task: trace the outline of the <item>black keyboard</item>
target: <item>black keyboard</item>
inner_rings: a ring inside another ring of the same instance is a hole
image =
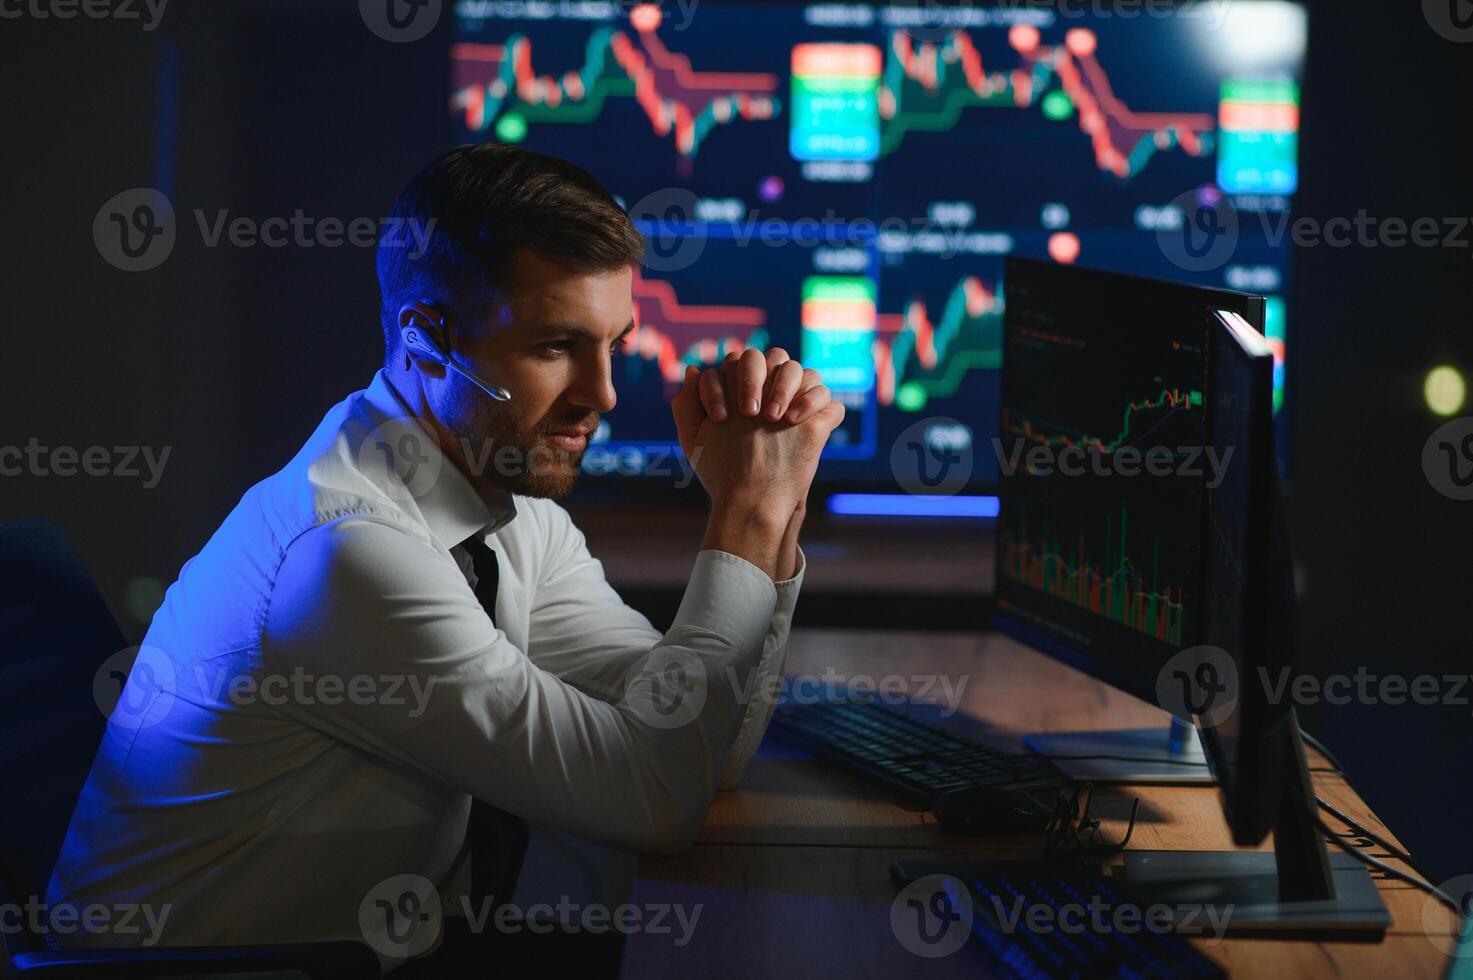
[[[1137,903],[1110,878],[1062,865],[1010,865],[999,862],[985,865],[958,865],[954,872],[971,889],[972,934],[996,976],[1042,980],[1060,978],[1130,978],[1223,977],[1224,971],[1180,936],[1159,924],[1145,926],[1147,908]],[[1213,938],[1204,919],[1200,923],[1205,938]]]
[[[1149,906],[1143,906],[1098,867],[1057,862],[900,862],[893,867],[902,884],[924,878],[944,893],[949,914],[961,921],[959,889],[969,890],[971,940],[987,963],[987,976],[1022,980],[1131,979],[1138,977],[1224,977],[1224,970],[1163,924],[1146,925]],[[1202,921],[1202,939],[1214,937]],[[933,927],[921,935],[936,936]]]
[[[845,701],[781,705],[775,710],[770,727],[775,735],[812,751],[816,755],[886,785],[914,801],[929,806],[940,795],[951,790],[983,785],[1043,791],[1057,790],[1065,780],[1045,762],[1020,755],[995,750],[907,716],[883,704]]]

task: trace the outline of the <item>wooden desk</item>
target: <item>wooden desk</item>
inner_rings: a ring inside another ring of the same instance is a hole
[[[717,797],[696,847],[681,856],[642,858],[634,904],[675,903],[702,908],[684,946],[678,929],[665,934],[635,933],[627,937],[625,977],[833,978],[982,976],[983,967],[971,945],[946,958],[924,959],[905,950],[890,927],[890,908],[897,891],[888,874],[892,861],[1037,855],[1035,840],[1024,837],[980,841],[942,834],[930,812],[905,809],[872,785],[768,741],[738,790]],[[1015,747],[1026,731],[1166,726],[1167,714],[998,635],[822,630],[799,630],[791,638],[788,673],[821,677],[829,666],[842,675],[906,676],[916,691],[926,675],[943,675],[960,691],[953,725]],[[1199,945],[1237,977],[1441,977],[1448,960],[1434,942],[1449,943],[1456,927],[1450,912],[1431,903],[1430,932],[1423,926],[1424,894],[1397,881],[1378,883],[1395,921],[1383,943],[1228,938]],[[1143,800],[1131,848],[1204,850],[1232,848],[1215,788],[1143,786],[1097,790],[1095,807],[1117,840],[1135,795]],[[1330,773],[1314,773],[1318,792],[1344,812],[1395,841],[1351,788]]]

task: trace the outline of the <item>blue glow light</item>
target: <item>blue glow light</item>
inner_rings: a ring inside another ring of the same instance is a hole
[[[829,513],[841,515],[970,518],[995,518],[999,511],[999,499],[995,496],[974,495],[966,496],[860,493],[839,493],[828,497]]]

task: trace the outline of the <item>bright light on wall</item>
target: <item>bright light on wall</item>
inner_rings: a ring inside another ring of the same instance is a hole
[[[1299,5],[1285,2],[1234,2],[1227,4],[1225,12],[1216,15],[1222,18],[1216,34],[1223,51],[1237,67],[1250,67],[1259,64],[1279,63],[1303,55],[1306,39],[1306,17],[1304,9]],[[1209,20],[1208,40],[1214,37]]]
[[[1428,372],[1424,385],[1424,394],[1428,407],[1436,414],[1447,416],[1455,414],[1463,407],[1466,396],[1466,383],[1461,373],[1454,367],[1443,365],[1434,368]]]

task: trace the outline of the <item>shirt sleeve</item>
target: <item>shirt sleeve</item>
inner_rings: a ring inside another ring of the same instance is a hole
[[[618,701],[631,666],[659,635],[643,614],[625,604],[604,576],[602,563],[589,553],[585,537],[562,508],[549,508],[546,559],[531,610],[528,654],[535,664],[600,699]],[[685,598],[702,616],[764,608],[769,591],[776,593],[756,667],[743,679],[730,669],[721,678],[744,706],[738,734],[723,770],[719,788],[734,788],[761,742],[774,707],[785,664],[791,623],[807,564],[800,547],[796,574],[765,589],[748,576],[724,583],[721,592],[696,587],[695,576]],[[696,568],[718,556],[751,567],[767,583],[767,576],[740,558],[715,551],[700,551]]]
[[[289,702],[281,709],[319,731],[396,764],[412,768],[532,822],[630,849],[665,852],[681,850],[694,841],[743,725],[743,710],[725,675],[746,679],[762,660],[777,597],[773,582],[754,565],[722,552],[702,552],[672,627],[663,637],[648,631],[630,655],[618,698],[594,698],[533,661],[492,624],[455,563],[442,551],[390,521],[354,516],[311,529],[288,546],[264,616],[261,650],[266,669],[340,676],[347,697]],[[352,697],[352,679],[364,674],[423,693],[422,697],[395,700]],[[715,601],[734,594],[743,597],[737,604]]]

